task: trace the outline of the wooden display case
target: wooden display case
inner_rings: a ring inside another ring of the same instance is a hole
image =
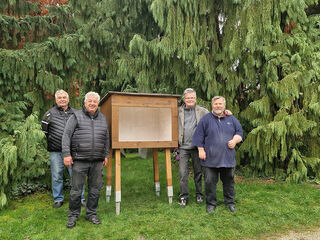
[[[120,214],[121,190],[121,186],[120,167],[121,169],[120,149],[127,148],[153,148],[154,180],[155,184],[156,194],[160,195],[159,169],[158,164],[158,148],[164,148],[165,150],[168,196],[170,204],[171,203],[173,194],[172,183],[170,148],[178,147],[178,99],[180,95],[137,93],[109,92],[100,100],[100,111],[106,116],[110,134],[111,147],[115,152],[115,189],[116,213]],[[108,202],[110,200],[111,192],[112,158],[110,158],[107,168],[107,177],[106,196]]]

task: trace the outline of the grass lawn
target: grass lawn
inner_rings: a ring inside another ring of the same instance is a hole
[[[290,230],[299,231],[306,229],[320,227],[320,190],[309,184],[287,184],[280,182],[264,181],[257,179],[243,179],[237,176],[236,191],[236,204],[239,212],[232,213],[224,206],[221,183],[218,187],[218,198],[219,202],[215,212],[211,216],[205,212],[205,204],[197,205],[195,201],[193,180],[190,179],[191,198],[186,208],[182,209],[178,203],[179,186],[178,181],[178,170],[177,165],[172,164],[174,199],[173,204],[169,206],[167,197],[164,155],[160,153],[159,162],[161,189],[161,197],[156,197],[154,191],[152,159],[139,159],[136,154],[128,154],[126,158],[122,158],[122,191],[121,214],[116,216],[115,211],[114,192],[110,203],[105,203],[105,188],[101,192],[98,214],[102,222],[98,227],[84,220],[84,212],[83,210],[75,228],[69,230],[65,226],[67,220],[68,204],[66,199],[64,206],[53,210],[51,192],[35,194],[16,201],[12,201],[7,208],[0,211],[0,239],[28,239],[32,240],[39,239],[137,239],[220,239],[224,240],[241,239],[262,239],[275,234],[282,234]]]

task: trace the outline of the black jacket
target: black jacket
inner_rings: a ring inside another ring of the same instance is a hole
[[[75,112],[73,116],[71,116],[67,123],[63,136],[62,145],[62,152],[64,157],[72,155],[73,161],[103,161],[104,159],[109,157],[109,133],[106,119],[104,115],[97,110],[94,115],[90,115],[84,107],[82,110]]]
[[[42,131],[46,134],[47,140],[47,147],[48,151],[53,152],[61,152],[62,150],[62,137],[64,129],[68,120],[70,116],[74,114],[75,109],[74,109],[69,106],[67,110],[65,111],[60,107],[56,105],[47,111],[44,115],[41,123],[42,127]]]

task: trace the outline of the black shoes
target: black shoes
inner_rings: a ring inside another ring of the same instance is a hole
[[[66,225],[67,228],[72,228],[76,226],[77,217],[70,217],[69,216],[68,221]],[[96,216],[89,216],[91,217],[86,217],[86,220],[96,225],[102,224],[101,223],[100,219]]]
[[[180,201],[180,205],[182,208],[186,207],[187,203],[187,199],[183,198],[181,198]]]
[[[96,216],[89,216],[91,217],[86,217],[86,220],[96,225],[102,224],[101,223],[100,219]]]
[[[215,208],[215,206],[211,205],[207,205],[206,208],[207,213],[210,214],[214,212]]]
[[[53,206],[53,208],[59,208],[63,205],[63,201],[59,201],[61,202],[55,202]]]
[[[199,204],[203,203],[203,196],[197,196],[196,199],[196,203]]]
[[[68,221],[66,225],[67,228],[73,228],[76,224],[77,218],[75,217],[70,217],[69,216]]]
[[[180,201],[180,205],[182,208],[186,207],[186,206],[188,202],[189,201],[185,198],[181,198]],[[203,203],[204,199],[203,201],[203,196],[197,196],[196,199],[196,203],[199,204]]]
[[[214,212],[215,208],[215,206],[211,205],[207,205],[206,208],[207,213],[209,214]],[[236,205],[229,205],[228,207],[231,213],[232,212],[236,212],[237,210],[235,206]]]
[[[236,205],[230,205],[228,206],[230,211],[232,212],[236,212],[237,210],[235,206]]]

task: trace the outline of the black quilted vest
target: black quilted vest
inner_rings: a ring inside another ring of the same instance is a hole
[[[78,123],[73,134],[71,142],[71,153],[73,160],[86,161],[103,161],[105,157],[107,149],[105,148],[109,148],[109,135],[108,128],[105,116],[97,110],[94,115],[90,115],[84,107],[82,110],[74,112]]]
[[[75,109],[69,107],[65,112],[61,107],[55,106],[49,110],[50,114],[51,114],[47,141],[47,147],[48,151],[53,152],[61,152],[62,150],[62,137],[66,123],[70,116],[74,113]]]

